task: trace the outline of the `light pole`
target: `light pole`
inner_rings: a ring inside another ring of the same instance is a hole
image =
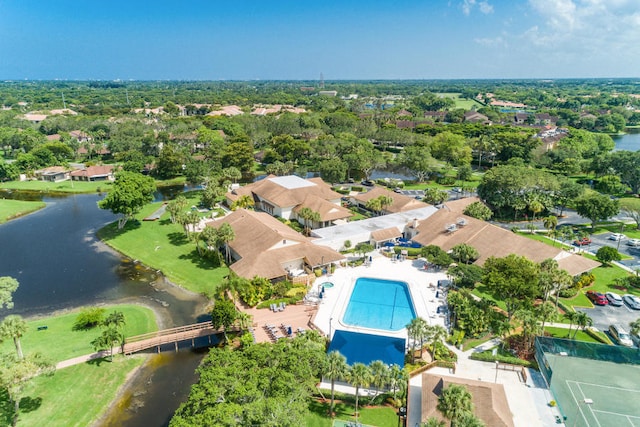
[[[582,402],[577,402],[577,409],[575,419],[573,425],[573,427],[575,427],[577,424],[578,416],[581,411],[580,404]],[[585,398],[581,401],[586,405],[591,405],[593,404],[593,400],[589,398]]]
[[[625,224],[623,221],[621,224],[620,232],[620,236],[617,242],[617,248],[616,248],[619,252],[620,243],[622,239],[622,234]]]
[[[497,383],[498,370],[499,362],[497,359],[495,362],[495,378],[494,383]]]

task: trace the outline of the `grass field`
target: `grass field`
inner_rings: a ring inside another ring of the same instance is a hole
[[[0,199],[0,224],[12,219],[19,217],[38,210],[45,207],[45,202],[26,201],[14,200]]]
[[[455,108],[458,109],[463,108],[461,109],[469,110],[475,107],[476,109],[484,107],[484,105],[474,100],[463,98],[461,97],[462,93],[436,93],[437,96],[441,97],[452,98],[455,102]]]
[[[93,352],[95,351],[90,342],[101,334],[100,328],[78,331],[71,330],[79,310],[75,310],[69,313],[27,321],[28,329],[21,340],[23,351],[27,354],[40,352],[53,362],[57,362]],[[107,314],[117,310],[124,313],[126,324],[123,331],[125,336],[131,336],[157,330],[155,315],[151,309],[137,305],[115,305],[105,307]],[[0,344],[0,353],[14,351],[13,340],[7,340]],[[46,330],[38,330],[38,326],[47,326]]]
[[[398,417],[395,409],[391,407],[365,407],[369,400],[366,396],[359,399],[359,414],[358,421],[363,424],[381,427],[398,427]],[[310,413],[307,417],[305,424],[306,427],[331,427],[333,424],[333,419],[328,416],[330,400],[324,403],[313,400],[309,406]],[[355,421],[354,412],[356,406],[352,403],[347,403],[336,401],[334,409],[336,413],[336,419],[348,421]],[[330,391],[325,396],[329,399]]]
[[[111,224],[98,231],[98,236],[107,244],[130,258],[137,260],[154,269],[160,270],[171,281],[191,291],[209,296],[213,294],[217,286],[228,273],[228,268],[215,266],[213,260],[200,256],[197,252],[195,244],[187,238],[181,226],[170,222],[169,214],[165,213],[161,219],[157,221],[140,221],[145,217],[160,207],[161,203],[155,203],[146,206],[138,216],[139,222],[130,221],[123,230],[118,230],[116,223]],[[197,198],[197,194],[185,193],[191,205]]]
[[[51,182],[39,181],[33,180],[35,181],[11,181],[0,184],[0,188],[7,189],[46,192],[87,193],[105,192],[109,190],[113,183],[109,181],[94,182],[76,181],[63,181],[55,183]]]
[[[556,338],[571,339],[568,335],[570,333],[572,338],[575,331],[576,326],[574,325],[570,332],[568,328],[549,327],[545,327],[545,331],[552,337]],[[576,334],[574,339],[580,341],[584,341],[596,343],[601,343],[589,335],[585,331],[579,330]]]
[[[37,377],[26,386],[22,394],[21,409],[18,425],[26,427],[35,426],[64,427],[92,425],[106,410],[117,394],[118,390],[124,383],[128,375],[146,360],[146,356],[135,356],[131,357],[116,357],[113,362],[99,361],[77,365],[57,371],[52,377]],[[2,392],[0,396],[0,427],[10,426],[14,408],[8,401],[6,393]]]

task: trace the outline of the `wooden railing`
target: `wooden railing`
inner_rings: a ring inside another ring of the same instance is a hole
[[[126,338],[123,348],[123,354],[131,354],[136,352],[170,343],[175,343],[177,348],[177,342],[218,334],[222,332],[222,328],[214,328],[211,322],[201,322],[203,323],[192,324],[139,335]],[[234,326],[227,331],[236,331],[239,329]]]

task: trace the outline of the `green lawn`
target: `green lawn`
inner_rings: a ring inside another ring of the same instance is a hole
[[[99,328],[82,331],[73,331],[72,328],[79,310],[74,310],[73,312],[35,320],[28,320],[28,329],[21,340],[23,350],[26,354],[40,352],[53,362],[57,362],[82,355],[93,353],[95,349],[90,344],[92,340],[99,336],[101,332]],[[125,317],[126,324],[123,332],[125,336],[131,336],[157,330],[155,315],[151,309],[138,305],[115,305],[105,307],[107,314],[115,310],[122,311]],[[0,353],[5,353],[9,351],[15,351],[12,339],[0,344]],[[46,330],[38,330],[38,326],[47,326]]]
[[[117,394],[118,390],[124,383],[128,375],[146,360],[146,356],[130,356],[128,357],[115,357],[114,362],[98,361],[77,365],[57,371],[52,377],[37,377],[26,386],[22,395],[20,416],[18,425],[26,427],[33,426],[64,427],[92,425],[106,410]],[[10,426],[13,409],[3,391],[0,395],[0,427]]]
[[[359,398],[359,414],[358,421],[363,424],[380,427],[398,427],[398,417],[395,409],[387,406],[381,407],[365,407],[369,400],[368,396]],[[306,419],[305,427],[331,427],[334,421],[328,416],[328,412],[330,403],[330,390],[324,393],[328,400],[324,403],[313,400],[309,406],[310,412]],[[336,419],[348,421],[355,421],[354,412],[356,406],[352,403],[345,403],[336,401],[335,405]]]
[[[51,182],[39,181],[11,181],[0,184],[0,188],[8,189],[47,192],[83,193],[91,193],[107,191],[111,188],[113,182],[107,181],[96,182],[74,181],[64,181],[55,183]]]
[[[131,258],[137,260],[154,269],[160,270],[171,281],[191,291],[209,296],[213,294],[216,287],[228,273],[227,267],[217,267],[211,259],[201,257],[197,252],[195,244],[187,238],[181,226],[170,222],[169,214],[165,213],[160,220],[156,221],[129,221],[123,230],[117,230],[117,224],[113,223],[98,231],[98,235],[105,243],[122,253]],[[156,203],[145,206],[137,218],[140,220],[153,212],[160,207],[162,203]],[[185,193],[190,204],[197,204],[197,194]]]
[[[440,97],[452,98],[455,102],[455,108],[457,109],[461,108],[469,111],[473,107],[477,108],[476,109],[484,107],[484,105],[475,100],[464,98],[461,97],[462,93],[437,93],[436,95]]]
[[[0,199],[0,224],[12,219],[25,215],[45,207],[46,204],[43,202]]]
[[[545,331],[552,337],[558,338],[571,339],[568,335],[570,333],[572,338],[576,328],[575,324],[570,332],[569,329],[554,327],[545,327]],[[579,341],[583,341],[595,343],[601,343],[589,335],[585,331],[579,330],[575,336],[575,340]]]

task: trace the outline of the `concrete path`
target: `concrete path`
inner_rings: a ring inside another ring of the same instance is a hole
[[[80,356],[62,361],[56,364],[56,369],[62,369],[71,366],[88,362],[89,361],[98,359],[108,357],[110,353],[109,350],[104,350],[97,352]],[[121,347],[114,347],[113,354],[121,354]]]

